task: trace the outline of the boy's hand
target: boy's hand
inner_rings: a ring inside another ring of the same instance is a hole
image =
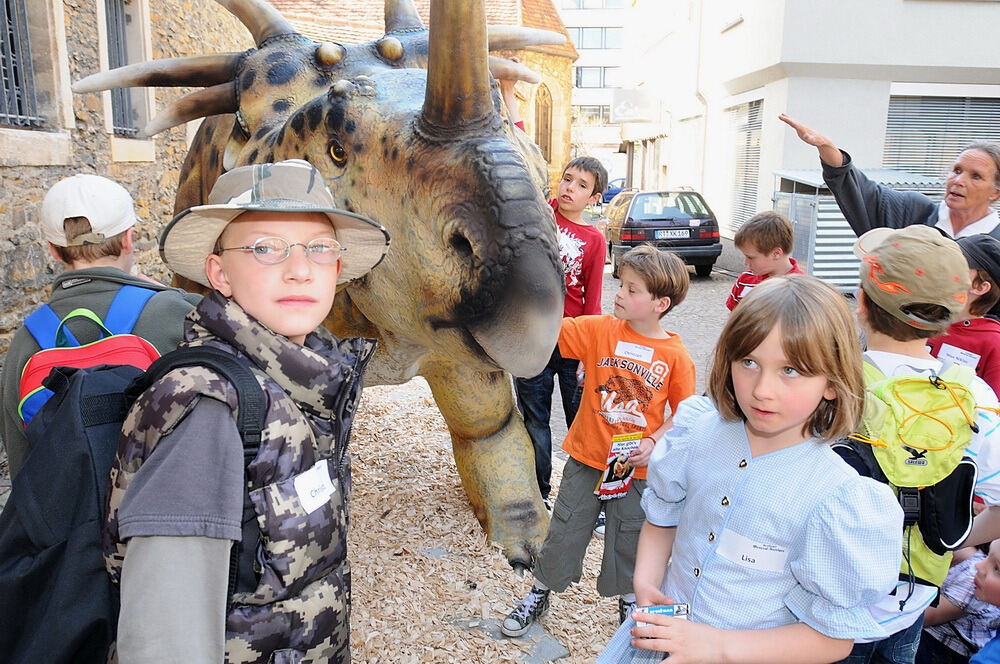
[[[632,617],[647,624],[631,630],[633,648],[671,653],[669,660],[671,664],[686,664],[723,662],[725,631],[707,625],[669,616],[641,613],[642,609],[638,607]]]
[[[655,446],[655,440],[648,436],[641,439],[639,444],[639,448],[631,452],[629,460],[634,467],[642,467],[647,465]]]

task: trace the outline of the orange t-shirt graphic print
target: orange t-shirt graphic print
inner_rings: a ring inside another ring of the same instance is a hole
[[[606,468],[613,437],[617,435],[638,432],[648,435],[656,431],[675,410],[681,401],[695,392],[694,364],[680,337],[672,334],[664,339],[645,337],[632,330],[627,323],[608,315],[563,318],[559,346],[562,357],[579,359],[584,363],[585,377],[580,407],[562,448],[577,461],[602,471]],[[634,478],[645,479],[647,467],[636,468]]]

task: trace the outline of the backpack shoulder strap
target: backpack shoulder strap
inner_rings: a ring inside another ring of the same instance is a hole
[[[103,323],[112,334],[126,334],[131,333],[143,309],[150,299],[156,294],[154,290],[131,285],[125,285],[118,290],[110,305]]]
[[[174,369],[193,366],[206,367],[217,373],[231,383],[237,393],[239,406],[236,416],[237,427],[244,444],[244,452],[247,463],[255,457],[259,448],[266,415],[266,398],[262,388],[246,362],[223,350],[210,346],[180,347],[159,358],[126,389],[129,397],[132,401],[153,384]]]
[[[876,382],[885,379],[886,375],[881,371],[872,359],[867,353],[862,354],[863,366],[863,376],[866,386],[870,386]]]
[[[947,362],[946,361],[937,375],[940,379],[959,384],[967,388],[971,385],[976,375],[974,367]]]
[[[174,369],[191,366],[206,367],[224,377],[236,390],[239,404],[236,416],[236,424],[243,443],[244,459],[244,470],[256,457],[260,448],[262,431],[265,423],[267,403],[264,391],[247,362],[223,350],[210,346],[195,346],[175,349],[155,361],[144,374],[138,376],[126,390],[129,400],[133,401],[152,384]],[[227,614],[238,586],[241,554],[244,550],[241,542],[233,542],[231,550],[227,594]],[[257,530],[255,518],[246,519],[247,514],[254,514],[246,483],[244,481],[244,534],[249,526]],[[247,555],[255,554],[255,549],[249,549]]]
[[[55,312],[48,304],[44,304],[25,318],[24,325],[41,349],[47,349],[56,347],[56,335],[62,321]],[[64,329],[64,334],[68,342],[74,346],[80,346],[79,342],[68,329]]]

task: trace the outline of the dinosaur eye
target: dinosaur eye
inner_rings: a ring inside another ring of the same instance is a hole
[[[329,153],[334,163],[338,166],[343,166],[347,161],[348,156],[346,151],[342,144],[336,140],[332,140],[329,146]]]

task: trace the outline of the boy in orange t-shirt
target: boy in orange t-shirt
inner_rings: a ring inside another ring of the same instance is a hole
[[[595,521],[603,504],[607,519],[602,566],[596,587],[602,596],[619,595],[620,620],[634,601],[632,581],[639,530],[645,517],[640,502],[645,485],[646,467],[655,445],[670,426],[670,418],[680,402],[695,392],[695,368],[689,354],[679,337],[660,328],[660,319],[684,299],[690,284],[686,266],[675,255],[647,245],[630,250],[621,260],[621,285],[615,297],[614,315],[564,317],[558,345],[563,356],[580,360],[586,370],[581,406],[562,446],[568,455],[548,532],[534,570],[535,581],[529,593],[504,620],[501,629],[506,636],[520,636],[548,608],[550,591],[561,592],[581,577],[583,560]]]

